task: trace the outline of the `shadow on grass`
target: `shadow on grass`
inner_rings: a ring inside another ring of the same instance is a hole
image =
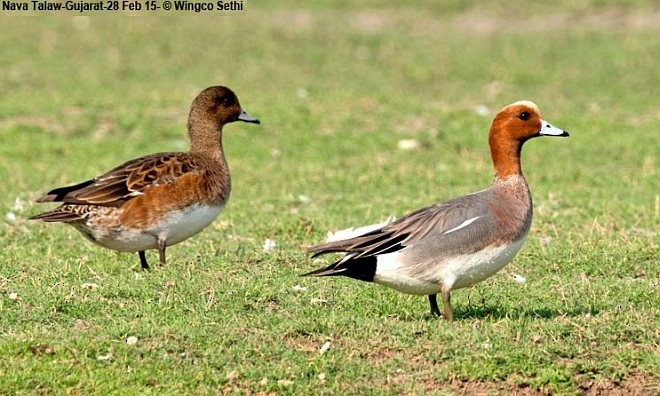
[[[576,307],[568,309],[563,309],[544,307],[521,309],[511,309],[495,306],[469,306],[464,308],[454,310],[454,320],[457,321],[473,319],[503,319],[505,318],[514,320],[523,319],[550,319],[558,317],[575,317],[587,314],[594,316],[601,311],[595,307]],[[441,319],[428,313],[411,315],[407,316],[401,319],[414,321],[422,319],[431,321]]]
[[[501,319],[505,318],[514,319],[528,318],[537,319],[549,319],[557,317],[575,317],[587,314],[596,315],[601,311],[594,307],[575,307],[567,309],[563,309],[544,307],[528,308],[510,309],[494,306],[469,306],[464,309],[455,311],[455,318],[460,320],[473,318],[480,319],[488,318]]]

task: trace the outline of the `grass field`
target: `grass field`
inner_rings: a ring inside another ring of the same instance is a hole
[[[249,2],[245,13],[230,17],[145,18],[0,18],[0,177],[0,394],[181,394],[186,393],[337,394],[505,393],[602,394],[657,394],[660,385],[659,152],[660,13],[655,2],[569,1],[547,6],[517,2],[448,2],[416,8],[373,1],[295,4],[287,1]],[[546,120],[571,132],[571,139],[537,139],[526,144],[522,163],[535,201],[535,217],[527,243],[516,259],[498,274],[472,288],[453,292],[454,324],[429,316],[427,298],[403,295],[380,286],[346,279],[310,279],[297,276],[329,261],[312,261],[300,248],[324,240],[327,231],[371,223],[488,186],[492,177],[486,134],[494,113],[518,98],[535,100]],[[225,145],[234,183],[230,203],[213,225],[199,235],[168,250],[168,265],[143,273],[136,254],[122,254],[92,246],[70,227],[27,222],[26,218],[46,208],[32,202],[49,188],[82,181],[129,159],[152,152],[186,150],[185,123],[190,102],[201,89],[218,83],[233,87],[246,111],[262,120],[262,126],[231,124],[225,130]],[[418,150],[401,151],[396,144],[404,138],[421,142]],[[262,247],[266,238],[276,241],[276,248],[268,253]],[[525,284],[514,281],[514,273],[527,278]]]

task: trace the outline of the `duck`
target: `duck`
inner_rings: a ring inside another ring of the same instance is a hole
[[[437,293],[442,297],[444,319],[450,321],[454,319],[449,292],[474,285],[495,274],[514,258],[523,246],[531,225],[533,210],[531,193],[521,168],[521,150],[525,142],[536,137],[569,137],[568,132],[552,125],[541,117],[538,106],[530,100],[520,100],[503,107],[493,119],[488,137],[494,173],[491,185],[486,189],[429,206],[412,212],[382,227],[342,240],[326,242],[306,249],[315,257],[332,253],[343,253],[341,257],[330,264],[302,275],[315,277],[342,276],[383,285],[403,293],[414,295],[427,295],[432,316],[441,316],[437,301]]]
[[[145,253],[148,249],[158,249],[160,266],[166,264],[166,248],[184,241],[207,227],[220,213],[229,199],[231,188],[231,177],[222,144],[223,126],[236,121],[259,124],[259,120],[243,110],[236,95],[230,88],[223,86],[211,86],[200,92],[192,102],[187,123],[187,131],[190,148],[188,152],[167,152],[148,155],[128,161],[101,175],[78,184],[53,189],[37,199],[38,203],[61,202],[60,206],[28,218],[49,223],[64,223],[73,227],[92,243],[117,251],[138,253],[142,270],[150,269]]]

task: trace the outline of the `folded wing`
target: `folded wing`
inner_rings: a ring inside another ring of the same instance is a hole
[[[69,204],[107,206],[118,207],[131,198],[142,194],[151,187],[172,183],[183,175],[198,171],[201,167],[196,160],[183,153],[163,153],[143,157],[127,162],[102,175],[95,178],[75,185],[58,188],[51,191],[37,200],[37,202],[62,202]]]

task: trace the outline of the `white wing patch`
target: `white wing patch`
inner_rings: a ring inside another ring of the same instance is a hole
[[[477,216],[464,221],[464,222],[459,225],[451,229],[444,232],[443,235],[450,234],[448,233],[454,232],[468,226],[469,225],[481,217],[482,216]]]
[[[390,216],[384,221],[380,223],[363,226],[356,228],[349,228],[336,231],[328,231],[326,237],[326,243],[349,239],[363,235],[381,228],[391,223],[397,219],[393,216]]]

